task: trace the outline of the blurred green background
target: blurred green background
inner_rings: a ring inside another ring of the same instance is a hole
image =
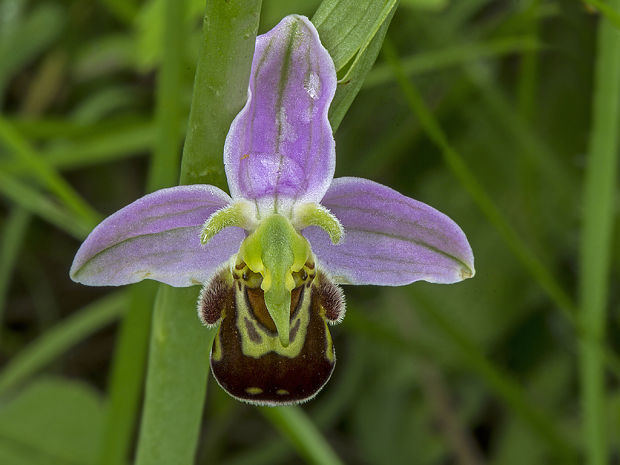
[[[387,33],[388,42],[335,135],[337,146],[337,175],[362,176],[386,184],[451,216],[466,233],[475,253],[476,278],[451,286],[417,283],[401,288],[345,287],[348,306],[344,323],[332,329],[338,358],[335,374],[322,392],[303,408],[345,464],[549,464],[580,460],[585,446],[579,375],[579,336],[563,304],[578,299],[580,237],[583,214],[582,187],[591,126],[597,27],[602,15],[578,0],[402,0]],[[154,97],[164,41],[164,13],[162,0],[0,0],[0,319],[0,464],[97,464],[106,418],[107,396],[120,319],[130,300],[125,290],[86,287],[71,282],[67,273],[80,241],[98,220],[145,194],[150,158],[158,143]],[[210,379],[196,464],[295,464],[305,460],[257,409],[231,399]],[[190,0],[183,39],[181,84],[177,97],[184,119],[188,113],[199,44],[203,0]],[[453,148],[473,175],[477,188],[497,207],[498,221],[448,161],[405,91],[413,83]],[[611,463],[620,463],[620,391],[616,369],[605,377],[605,422]],[[607,352],[618,352],[620,235],[614,233],[608,309],[604,319]],[[264,0],[259,33],[268,30],[289,12],[313,16],[319,0]],[[410,80],[396,80],[400,69]],[[135,448],[134,426],[129,449]]]

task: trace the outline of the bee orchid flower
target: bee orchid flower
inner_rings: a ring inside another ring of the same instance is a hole
[[[224,161],[230,194],[210,185],[189,185],[164,189],[144,196],[103,220],[78,249],[70,273],[73,280],[88,285],[119,286],[150,278],[177,287],[203,285],[198,302],[198,315],[206,326],[219,326],[211,352],[211,370],[221,387],[237,399],[265,405],[293,404],[311,399],[327,383],[335,364],[335,353],[328,325],[341,322],[346,308],[340,284],[403,285],[421,280],[437,283],[453,283],[474,275],[473,253],[464,233],[455,222],[435,209],[370,180],[351,177],[335,178],[335,144],[327,113],[338,83],[334,63],[309,19],[294,14],[283,19],[274,29],[257,38],[246,105],[233,121],[225,142]]]

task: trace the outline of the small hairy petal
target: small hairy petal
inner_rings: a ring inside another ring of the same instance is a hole
[[[405,196],[390,188],[366,179],[349,177],[335,179],[321,203],[337,216],[346,231],[344,241],[338,245],[333,245],[326,234],[317,227],[306,228],[302,233],[307,237],[318,260],[337,283],[347,284],[401,285],[421,280],[437,283],[453,283],[470,277],[474,275],[473,253],[465,235],[456,223],[442,213],[425,204]]]
[[[226,311],[226,307],[231,298],[231,294],[234,292],[231,272],[228,266],[224,265],[221,269],[213,275],[209,282],[205,284],[201,291],[197,305],[198,315],[203,324],[209,327],[213,327],[217,325]]]
[[[346,304],[343,290],[338,285],[334,284],[328,276],[323,272],[321,272],[318,277],[315,287],[320,303],[324,310],[326,320],[331,324],[340,324],[344,318],[346,309]]]
[[[283,208],[286,200],[318,202],[327,190],[332,179],[335,166],[335,145],[328,117],[328,109],[336,89],[336,73],[332,59],[320,42],[317,31],[309,20],[302,16],[292,15],[284,18],[274,29],[258,37],[252,66],[247,103],[234,120],[227,137],[224,152],[225,167],[231,194],[234,199],[240,198],[268,200],[267,205]]]
[[[165,189],[146,195],[108,217],[94,229],[81,246],[74,259],[70,274],[74,281],[89,285],[123,285],[146,279],[153,279],[177,287],[182,287],[205,283],[219,266],[236,253],[246,233],[240,228],[228,228],[218,234],[205,246],[200,245],[200,235],[203,223],[213,212],[228,205],[231,200],[228,195],[216,187],[205,185],[190,185]]]

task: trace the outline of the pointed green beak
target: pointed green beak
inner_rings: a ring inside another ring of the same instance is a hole
[[[243,241],[239,251],[239,255],[253,272],[259,273],[264,277],[261,286],[264,292],[266,307],[276,327],[281,345],[287,347],[290,342],[290,316],[291,292],[294,288],[295,284],[292,273],[300,270],[312,253],[309,244],[305,238],[295,230],[288,219],[281,215],[275,214],[261,221],[259,227]]]
[[[269,290],[264,293],[266,306],[269,313],[275,324],[278,334],[280,342],[283,347],[288,347],[290,340],[290,311],[291,291],[282,286],[272,286]]]

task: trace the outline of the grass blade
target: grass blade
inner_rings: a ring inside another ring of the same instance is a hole
[[[15,207],[12,211],[4,226],[1,239],[0,248],[0,256],[2,259],[0,262],[0,321],[2,321],[9,285],[16,261],[18,255],[31,218],[30,214],[24,209],[20,207]]]
[[[14,156],[21,160],[24,164],[29,167],[29,172],[37,177],[40,183],[45,186],[61,200],[68,208],[85,221],[89,223],[96,223],[101,219],[99,214],[83,200],[81,196],[43,159],[29,145],[13,127],[4,119],[0,117],[0,138],[9,149],[13,151]]]
[[[513,53],[539,50],[540,46],[531,36],[517,36],[495,39],[483,42],[475,42],[463,45],[457,45],[448,48],[427,52],[422,52],[402,59],[402,67],[408,77],[428,72],[433,72],[454,66],[461,65],[475,60],[496,58]],[[372,88],[393,81],[394,75],[389,65],[383,64],[376,66],[368,75],[364,84],[364,89]]]
[[[45,333],[10,361],[0,374],[0,395],[4,394],[11,390],[15,389],[26,380],[73,346],[98,330],[119,318],[125,310],[128,302],[126,292],[121,291],[105,297],[81,309]]]
[[[534,430],[543,437],[550,448],[554,450],[557,455],[563,459],[561,463],[575,463],[577,454],[574,446],[566,436],[558,430],[553,419],[531,404],[524,394],[519,384],[488,360],[486,356],[468,336],[436,310],[431,303],[421,298],[419,294],[413,294],[413,300],[418,304],[416,308],[425,312],[432,320],[435,325],[445,333],[447,338],[458,346],[463,360],[473,372],[477,373],[489,386],[516,414]]]
[[[78,239],[84,239],[96,224],[87,221],[66,211],[51,201],[41,193],[27,185],[22,183],[0,170],[0,193],[28,211],[37,215]]]
[[[313,424],[300,407],[292,406],[287,407],[261,407],[260,411],[284,435],[304,458],[310,463],[318,465],[338,465],[343,464]]]
[[[152,316],[152,312],[157,285],[152,282],[143,282],[132,286],[131,292],[130,307],[123,320],[117,342],[109,391],[110,402],[102,444],[99,456],[99,464],[122,463],[126,460],[138,413],[144,378]],[[147,192],[176,184],[179,167],[180,132],[182,124],[180,102],[183,55],[178,53],[185,41],[184,16],[185,3],[176,1],[166,1],[162,10],[165,27],[163,43],[163,58],[158,77],[156,114],[157,136],[153,149],[147,186]]]
[[[584,433],[586,441],[586,462],[591,465],[601,465],[608,463],[609,451],[607,432],[604,368],[604,358],[601,348],[605,338],[605,316],[608,303],[609,280],[614,212],[615,181],[618,163],[618,135],[620,92],[620,33],[609,20],[602,19],[599,25],[593,106],[593,116],[584,188],[584,219],[581,243],[580,292],[580,318],[585,335],[580,348],[581,357],[580,364],[581,371],[582,405],[584,416]],[[620,8],[620,0],[613,0],[608,7],[616,13]]]
[[[511,250],[522,264],[570,321],[574,321],[576,307],[570,298],[540,260],[536,257],[509,224],[491,198],[480,184],[457,151],[453,149],[446,136],[424,102],[417,90],[406,76],[394,49],[392,45],[387,43],[384,49],[386,59],[391,65],[401,88],[412,111],[418,118],[421,125],[431,140],[438,146],[447,165],[489,221],[498,231]]]

